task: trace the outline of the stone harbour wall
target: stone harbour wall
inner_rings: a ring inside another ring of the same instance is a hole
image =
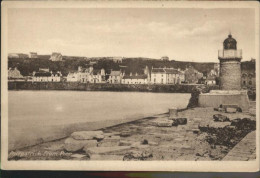
[[[95,84],[89,83],[67,82],[8,82],[8,90],[67,90],[88,91],[125,91],[146,92],[151,92],[172,93],[191,93],[195,90],[198,85],[162,85],[158,84],[154,85],[154,84],[150,85],[146,84],[133,84],[129,85],[125,84],[120,84],[98,83]]]
[[[222,61],[220,64],[220,89],[223,90],[240,90],[241,88],[241,65],[239,61]]]

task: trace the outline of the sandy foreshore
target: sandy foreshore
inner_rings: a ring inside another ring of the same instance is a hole
[[[213,107],[204,108],[197,107],[178,112],[179,117],[187,118],[187,124],[168,127],[159,127],[154,124],[156,121],[168,119],[168,114],[163,114],[151,117],[148,117],[134,121],[100,129],[105,135],[114,135],[121,139],[118,140],[118,146],[113,146],[113,149],[109,151],[98,153],[89,152],[86,150],[79,150],[75,152],[66,151],[64,145],[66,138],[19,149],[9,153],[9,159],[12,160],[93,160],[193,160],[197,161],[206,160],[222,160],[229,152],[237,144],[249,133],[255,130],[255,126],[251,123],[255,123],[256,117],[254,113],[244,113],[240,112],[234,113],[226,113],[215,111]],[[230,122],[213,122],[213,114],[221,114],[227,116],[230,120]],[[237,123],[237,118],[241,119],[246,118],[242,129],[239,125],[233,125]],[[251,107],[255,108],[255,103],[251,103]],[[21,152],[26,154],[21,156]],[[109,150],[109,146],[105,149]],[[113,151],[114,148],[118,148],[117,149]],[[32,153],[38,153],[38,155]]]

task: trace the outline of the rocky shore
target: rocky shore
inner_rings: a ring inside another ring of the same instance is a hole
[[[222,160],[230,151],[236,145],[247,135],[256,129],[255,117],[255,103],[251,103],[251,111],[246,113],[230,110],[226,112],[212,108],[196,108],[179,111],[177,118],[169,118],[169,113],[143,119],[93,131],[81,131],[72,133],[70,137],[29,147],[9,152],[9,160],[122,160],[126,161],[135,160],[193,160],[197,161],[204,160]]]

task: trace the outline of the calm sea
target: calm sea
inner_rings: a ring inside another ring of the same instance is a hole
[[[178,107],[183,108],[187,106],[191,94],[163,93],[124,92],[97,92],[75,91],[8,91],[8,102],[9,109],[8,113],[9,121],[9,137],[11,142],[15,144],[20,143],[21,139],[29,140],[36,139],[46,134],[52,135],[50,128],[54,126],[59,129],[59,128],[70,124],[92,122],[102,125],[103,122],[108,122],[114,120],[128,120],[131,118],[140,118],[150,116],[167,112],[170,107]],[[56,128],[55,131],[59,132]]]

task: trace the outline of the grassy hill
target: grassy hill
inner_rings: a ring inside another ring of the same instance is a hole
[[[63,75],[67,75],[71,71],[76,71],[79,66],[86,67],[90,65],[90,61],[96,61],[96,64],[93,64],[94,68],[99,69],[104,68],[106,71],[106,73],[110,73],[111,69],[114,70],[118,70],[123,69],[128,75],[131,71],[134,75],[134,73],[143,73],[143,69],[147,66],[151,69],[152,67],[156,68],[161,67],[168,67],[179,68],[183,70],[190,65],[202,73],[206,73],[213,69],[214,65],[212,62],[208,63],[188,62],[171,60],[173,61],[165,61],[148,58],[124,58],[122,63],[117,63],[107,58],[91,58],[71,56],[63,56],[63,61],[59,61],[55,62],[48,60],[51,57],[48,55],[40,55],[37,59],[23,58],[25,59],[9,58],[8,61],[8,67],[16,67],[20,70],[22,75],[26,76],[31,74],[33,71],[37,71],[41,68],[48,68],[53,71],[61,71]],[[242,69],[251,70],[255,68],[255,63],[248,61],[242,63]]]

